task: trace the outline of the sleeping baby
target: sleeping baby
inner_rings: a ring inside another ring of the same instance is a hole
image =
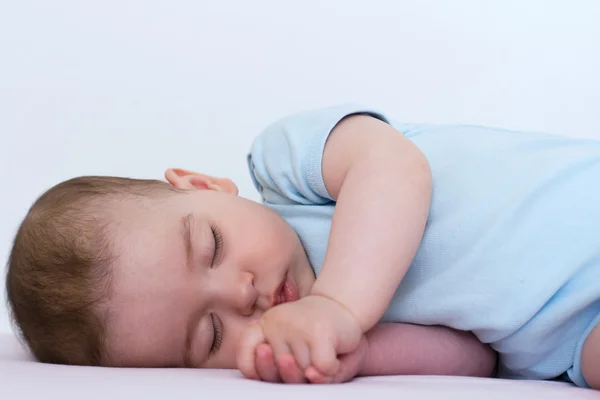
[[[247,157],[249,175],[262,200],[261,204],[241,197],[232,180],[177,168],[167,169],[164,181],[108,177],[77,177],[53,186],[34,203],[18,229],[9,258],[6,284],[10,309],[20,334],[38,360],[51,363],[129,367],[238,368],[246,378],[289,383],[325,383],[349,381],[356,376],[414,374],[489,376],[512,379],[562,379],[581,387],[600,388],[600,187],[600,141],[465,125],[408,124],[395,120],[385,112],[351,103],[292,114],[273,123],[255,138]]]

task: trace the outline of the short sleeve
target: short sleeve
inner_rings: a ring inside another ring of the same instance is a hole
[[[322,161],[323,153],[328,136],[335,126],[345,117],[357,114],[368,115],[390,124],[386,116],[377,110],[351,104],[345,104],[331,107],[310,110],[284,117],[269,126],[256,137],[247,156],[248,167],[254,185],[261,195],[265,203],[281,205],[290,204],[324,204],[334,201],[325,186],[322,173]]]

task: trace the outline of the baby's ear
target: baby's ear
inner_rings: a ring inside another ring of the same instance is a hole
[[[214,190],[231,194],[238,195],[238,189],[234,182],[226,178],[218,178],[191,171],[174,168],[170,168],[165,171],[165,178],[171,185],[179,189],[198,190]]]

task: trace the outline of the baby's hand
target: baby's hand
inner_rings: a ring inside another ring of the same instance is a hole
[[[241,340],[237,355],[238,368],[247,378],[262,379],[257,370],[257,351],[262,343],[269,344],[279,372],[291,370],[290,364],[295,363],[305,377],[310,373],[309,367],[316,369],[322,376],[333,377],[337,375],[340,365],[338,354],[351,353],[359,346],[362,335],[359,324],[354,317],[346,308],[334,301],[321,296],[307,296],[295,302],[280,305],[269,310],[254,324],[248,328]],[[288,381],[285,376],[280,376],[284,381]],[[299,377],[288,377],[294,380]]]
[[[290,383],[303,383],[307,381],[314,384],[340,383],[350,381],[360,373],[364,368],[368,352],[368,343],[364,334],[357,349],[350,353],[343,355],[339,358],[340,362],[340,366],[336,375],[332,376],[324,375],[313,366],[308,367],[305,372],[301,371],[291,355],[286,355],[279,364],[281,368],[276,367],[271,346],[263,343],[258,346],[256,352],[256,369],[260,379],[264,381],[277,383],[281,382]]]

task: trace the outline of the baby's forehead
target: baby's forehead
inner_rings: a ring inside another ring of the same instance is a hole
[[[128,301],[114,301],[107,304],[107,323],[106,350],[109,359],[115,359],[116,364],[128,363],[132,366],[158,366],[162,367],[177,363],[179,358],[169,359],[178,353],[171,350],[176,348],[185,340],[181,336],[185,331],[185,310],[177,303],[175,298],[161,293],[149,292],[147,296],[141,295]]]
[[[167,349],[176,345],[183,340],[175,335],[180,331],[171,327],[185,325],[186,303],[183,298],[184,286],[187,277],[184,273],[185,253],[182,245],[175,239],[179,236],[176,228],[166,227],[162,229],[137,229],[131,232],[121,244],[121,253],[115,264],[110,298],[107,303],[108,323],[107,327],[113,351],[129,354],[134,358],[159,357],[156,348]],[[161,360],[153,360],[151,364],[164,362]],[[167,359],[172,355],[166,354]]]
[[[115,222],[113,240],[116,255],[115,264],[115,280],[127,290],[134,290],[140,285],[166,282],[184,272],[188,254],[186,243],[195,232],[203,220],[202,215],[197,213],[192,214],[193,209],[186,208],[179,199],[163,200],[156,202],[147,202],[140,204],[131,203],[123,205],[119,213],[112,218]],[[139,285],[135,285],[139,279]]]
[[[171,225],[176,217],[180,212],[178,203],[168,204],[158,198],[156,199],[152,198],[124,197],[122,201],[115,202],[104,210],[105,214],[108,218],[109,226],[119,243],[138,239],[142,235],[146,240],[153,235],[156,236],[160,234]]]
[[[112,266],[110,296],[108,305],[112,323],[125,327],[130,325],[141,324],[156,314],[160,314],[168,311],[169,305],[166,300],[177,293],[177,288],[184,280],[182,265],[185,265],[185,251],[179,239],[180,235],[176,227],[163,225],[159,227],[150,224],[146,221],[118,235],[115,242],[117,254]]]

